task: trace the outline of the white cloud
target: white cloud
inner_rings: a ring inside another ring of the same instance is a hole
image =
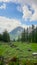
[[[15,19],[11,19],[4,17],[0,16],[0,33],[1,33],[5,30],[7,30],[9,32],[19,26],[20,26],[26,29],[26,28],[30,26],[25,24],[22,25],[19,20]]]
[[[34,8],[34,13],[31,18],[31,21],[37,21],[37,6],[36,5],[32,5],[33,10]]]
[[[33,21],[37,21],[37,6],[34,4],[30,5],[31,7],[31,9],[30,11],[27,6],[24,5],[23,8],[23,18],[26,20],[30,19],[28,20]],[[34,11],[33,15],[31,10],[35,10]]]
[[[7,2],[11,0],[9,0],[0,0],[0,2]]]
[[[0,2],[11,2],[9,1],[16,3],[17,4],[18,2],[21,6],[22,7],[17,6],[17,10],[23,13],[23,18],[26,20],[30,18],[30,22],[31,21],[37,20],[37,0],[0,0]],[[30,12],[27,6],[26,5],[26,4],[30,5],[33,9],[35,11],[33,15],[31,11]],[[3,7],[2,6],[2,8],[3,8]],[[4,8],[5,8],[5,7],[4,6]]]
[[[3,32],[6,28],[9,32],[18,26],[22,25],[21,24],[20,21],[19,21],[15,19],[10,19],[5,17],[1,17],[0,15],[0,32]]]
[[[3,5],[0,6],[0,9],[6,9],[6,4],[4,2]]]
[[[0,2],[11,2],[9,1],[16,3],[26,4],[26,3],[30,4],[34,4],[32,3],[37,4],[37,0],[0,0]]]
[[[23,24],[21,26],[26,29],[30,26],[29,25]]]
[[[32,21],[36,21],[37,19],[37,0],[9,0],[15,3],[17,3],[21,4],[21,7],[19,7],[18,5],[17,10],[23,13],[23,18],[26,20],[30,19],[28,20]],[[30,12],[26,4],[30,5],[32,10],[36,11],[34,13],[33,15],[31,10]]]
[[[0,2],[17,2],[19,0],[0,0]]]
[[[26,20],[30,19],[28,20],[33,21],[37,21],[37,6],[33,4],[29,6],[31,6],[31,8],[30,9],[32,10],[27,9],[29,8],[25,5],[23,7],[23,18]],[[34,13],[32,15],[32,11],[30,11],[33,10],[34,10]]]
[[[17,10],[20,12],[22,12],[22,7],[21,6],[17,6]]]
[[[23,18],[26,20],[30,19],[32,14],[31,10],[30,12],[27,6],[25,4],[23,7]]]
[[[26,4],[26,3],[30,4],[34,4],[33,3],[37,5],[37,0],[0,0],[0,2],[11,2],[9,1],[16,3]]]
[[[37,0],[22,0],[21,3],[23,5],[22,8],[23,18],[26,20],[30,19],[28,20],[33,21],[37,21]],[[34,10],[34,14],[32,14],[31,10],[30,12],[26,4],[30,5],[32,10]]]

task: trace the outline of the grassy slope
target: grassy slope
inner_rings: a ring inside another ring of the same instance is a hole
[[[37,62],[36,57],[35,59],[32,55],[33,52],[37,52],[37,44],[35,43],[34,43],[30,44],[32,43],[28,44],[19,42],[11,43],[13,44],[17,47],[12,48],[14,47],[9,47],[11,46],[5,43],[1,42],[0,43],[0,57],[1,55],[9,59],[9,58],[13,58],[11,57],[16,56],[23,59],[27,59],[27,58],[31,60],[36,60]],[[31,50],[29,53],[28,49],[32,49]]]

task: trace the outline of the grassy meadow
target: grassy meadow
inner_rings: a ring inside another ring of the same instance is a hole
[[[23,62],[27,62],[25,61],[30,60],[32,62],[37,62],[37,56],[34,56],[33,53],[36,52],[37,52],[37,43],[28,43],[16,42],[10,42],[8,43],[0,42],[0,56],[4,56],[2,57],[6,58],[7,62],[10,58],[17,57]]]

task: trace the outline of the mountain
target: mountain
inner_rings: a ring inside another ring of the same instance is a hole
[[[10,36],[11,40],[16,38],[17,40],[18,36],[21,36],[21,34],[24,29],[24,28],[20,26],[18,27],[17,27],[13,30],[10,32]]]
[[[13,30],[10,32],[10,36],[11,40],[15,39],[19,39],[17,38],[20,37],[22,32],[24,29],[23,27],[19,26],[17,27]],[[32,27],[29,27],[28,29],[28,33],[30,33],[32,31]],[[24,30],[27,32],[27,29]]]

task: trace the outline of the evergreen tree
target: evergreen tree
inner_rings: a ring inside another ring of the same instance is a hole
[[[28,43],[28,37],[29,39],[28,35],[29,37],[28,31],[28,27],[27,29],[26,36],[26,40]]]
[[[2,34],[0,34],[0,41],[2,41]]]
[[[3,34],[3,41],[5,42],[9,42],[10,41],[10,37],[8,32],[6,31],[4,31]]]
[[[25,28],[21,35],[21,41],[24,42],[25,42],[25,38],[26,40],[25,35]]]
[[[32,35],[31,39],[32,37],[32,42],[34,42],[35,38],[34,26],[33,24],[32,27]]]
[[[33,42],[37,43],[37,27],[35,28],[33,24],[32,26],[32,30],[29,34],[28,29],[28,27],[26,31],[25,32],[25,28],[21,35],[21,41],[24,42],[31,42],[35,43]],[[19,38],[19,40],[20,40],[20,39]]]
[[[29,33],[29,39],[28,37],[29,42],[32,42],[32,38],[31,35],[33,34]]]
[[[35,37],[35,41],[37,44],[37,27],[36,28]]]

